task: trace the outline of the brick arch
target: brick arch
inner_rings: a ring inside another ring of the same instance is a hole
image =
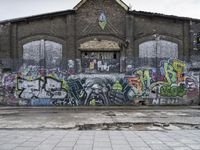
[[[87,36],[82,38],[77,41],[77,47],[81,44],[85,42],[90,41],[95,39],[102,40],[115,41],[113,42],[122,43],[123,41],[124,40],[120,38],[115,36],[100,35],[90,35],[92,36]]]
[[[120,47],[118,43],[114,41],[106,40],[102,40],[95,39],[88,41],[81,44],[80,45],[79,50],[82,50],[80,49],[85,50],[89,49],[100,50],[120,50]]]
[[[154,40],[150,40],[152,41],[147,41],[140,44],[139,47],[139,58],[157,58],[155,57],[162,58],[171,58],[173,57],[178,58],[178,44],[176,44],[176,43],[165,40],[160,40],[158,41]]]
[[[65,56],[66,48],[66,42],[62,39],[54,36],[42,35],[34,35],[36,36],[31,36],[23,39],[19,41],[18,46],[18,58],[23,58],[23,45],[25,45],[25,44],[30,42],[39,40],[43,39],[49,41],[55,42],[61,44],[63,48],[63,54],[61,55]]]
[[[77,44],[76,48],[77,46],[77,57],[79,57],[80,59],[81,51],[79,48],[81,47],[81,44],[85,44],[84,43],[96,40],[99,41],[105,41],[109,43],[109,42],[113,43],[111,42],[115,43],[115,46],[117,43],[120,49],[118,50],[122,52],[125,50],[121,47],[119,46],[124,43],[124,40],[114,36],[97,35],[96,35],[92,36],[90,36],[82,38],[78,40],[76,46]]]
[[[156,35],[160,37],[160,40],[164,40],[172,42],[179,44],[181,41],[181,40],[175,37],[167,35],[158,34]],[[153,35],[148,35],[140,38],[138,39],[137,40],[139,44],[147,41],[154,40],[155,40],[155,34],[151,34]]]
[[[163,35],[159,35],[159,41],[163,41],[170,42],[176,44],[177,44],[178,52],[178,56],[180,56],[181,52],[181,51],[183,48],[183,44],[181,40],[177,38],[171,36]],[[134,46],[137,51],[137,56],[139,56],[139,48],[141,44],[146,42],[155,41],[155,34],[151,35],[150,35],[142,37],[136,40],[135,39],[134,45],[136,46]]]
[[[59,38],[51,36],[43,35],[35,35],[37,36],[33,36],[26,38],[22,39],[18,44],[19,44],[18,57],[23,61],[20,61],[19,67],[24,63],[30,64],[32,63],[36,65],[44,65],[45,62],[46,65],[44,66],[48,67],[59,66],[64,58],[66,49],[66,46],[65,41]],[[43,43],[43,44],[46,48],[43,50],[41,49],[39,45]],[[31,48],[31,45],[35,45],[36,47],[35,51],[34,48]],[[38,63],[42,61],[43,63]],[[35,53],[33,52],[34,50],[35,52]],[[31,56],[32,53],[32,58]]]

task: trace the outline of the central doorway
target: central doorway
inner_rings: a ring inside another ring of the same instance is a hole
[[[81,52],[82,69],[83,73],[119,73],[120,71],[120,50],[121,50],[118,43],[114,41],[106,40],[102,40],[95,38],[93,40],[87,41],[81,44],[80,45],[79,49]]]
[[[120,66],[120,52],[118,51],[107,52],[103,51],[82,51],[81,54],[82,60],[82,64],[83,72],[86,73],[115,73],[119,72]]]

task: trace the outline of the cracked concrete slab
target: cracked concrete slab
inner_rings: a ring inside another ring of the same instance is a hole
[[[64,109],[44,108],[39,108],[34,109],[22,108],[21,109],[15,108],[0,108],[0,129],[57,129],[80,130],[88,130],[92,129],[99,130],[167,130],[189,129],[200,129],[200,110],[191,108],[185,109],[163,109],[152,109],[138,110],[140,109],[133,110],[129,109],[99,110],[92,110]],[[170,127],[157,127],[153,125],[155,123],[161,123],[170,124]]]

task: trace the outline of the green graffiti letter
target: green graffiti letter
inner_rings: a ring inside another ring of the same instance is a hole
[[[166,62],[164,64],[165,77],[167,80],[167,81],[169,84],[176,83],[176,72],[174,72],[173,67]]]

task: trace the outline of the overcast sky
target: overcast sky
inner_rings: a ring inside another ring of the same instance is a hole
[[[52,12],[64,10],[71,9],[81,0],[0,0],[0,20],[3,20],[15,18],[28,16]],[[133,10],[142,11],[154,12],[172,15],[190,17],[195,18],[199,18],[200,20],[200,0],[124,0],[124,1],[127,5],[131,5]]]

